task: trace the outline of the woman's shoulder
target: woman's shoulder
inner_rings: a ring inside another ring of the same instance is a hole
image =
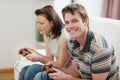
[[[70,38],[70,37],[65,28],[62,29],[61,37],[68,39]]]

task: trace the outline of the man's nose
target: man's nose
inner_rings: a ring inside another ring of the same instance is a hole
[[[73,26],[72,22],[71,24],[70,22],[68,25],[69,28],[72,28]]]

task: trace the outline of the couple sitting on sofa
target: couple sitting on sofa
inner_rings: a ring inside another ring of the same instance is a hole
[[[37,24],[39,32],[44,35],[45,45],[46,54],[45,56],[38,54],[35,50],[27,48],[23,48],[23,49],[27,49],[31,54],[26,55],[25,58],[33,62],[39,61],[47,66],[52,65],[52,69],[56,71],[53,73],[46,74],[44,70],[42,70],[42,65],[38,64],[34,64],[29,66],[24,66],[19,74],[19,80],[53,80],[51,79],[58,80],[80,80],[78,79],[87,80],[119,80],[119,69],[116,63],[114,52],[113,48],[102,35],[99,35],[92,31],[89,27],[89,18],[85,9],[81,4],[73,3],[75,4],[70,4],[63,8],[62,12],[64,21],[65,21],[65,28],[64,30],[64,25],[52,6],[48,5],[42,8],[35,11]],[[54,61],[54,56],[56,59],[56,61]]]

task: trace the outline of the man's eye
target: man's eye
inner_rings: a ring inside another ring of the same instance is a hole
[[[74,23],[78,22],[79,21],[75,20],[73,21],[71,22]]]
[[[65,25],[70,24],[67,22],[65,22]]]

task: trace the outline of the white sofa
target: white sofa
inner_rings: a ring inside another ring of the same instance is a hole
[[[15,80],[18,80],[19,72],[21,71],[22,67],[26,66],[27,65],[34,64],[38,63],[36,64],[41,64],[43,63],[36,62],[32,62],[26,59],[24,58],[26,57],[24,57],[20,55],[19,54],[19,58],[16,62],[14,66],[14,76]],[[40,54],[45,55],[45,49],[44,48],[38,50],[37,48],[36,51],[42,53]],[[43,45],[41,46],[43,47]]]
[[[115,54],[117,58],[117,62],[120,67],[120,40],[119,42],[120,38],[120,20],[115,20],[106,18],[96,17],[90,17],[90,28],[96,32],[100,33],[101,34],[106,37],[107,40],[114,46],[115,50]]]
[[[115,48],[115,55],[117,55],[117,62],[120,67],[120,40],[119,42],[120,38],[120,21],[118,20],[114,20],[106,18],[96,17],[90,17],[90,23],[89,24],[91,29],[105,36],[109,41],[110,42],[112,43]],[[20,56],[20,57],[16,63],[14,69],[15,76],[15,80],[18,80],[18,74],[22,67],[29,64],[35,64],[31,62],[26,60],[26,59]],[[44,49],[40,49],[39,51],[38,49],[38,52],[43,53],[45,52]]]

